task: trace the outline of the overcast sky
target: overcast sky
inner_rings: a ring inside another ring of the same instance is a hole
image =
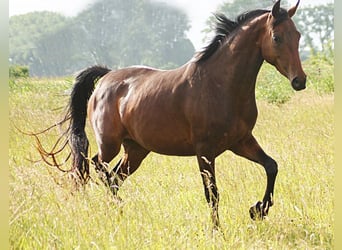
[[[205,42],[202,41],[203,34],[200,33],[205,27],[205,22],[210,15],[216,10],[217,6],[228,0],[153,0],[156,1],[161,1],[178,7],[184,10],[188,14],[191,24],[191,29],[188,34],[196,49],[197,50],[205,46]],[[67,16],[74,16],[76,15],[90,4],[97,0],[9,0],[9,16],[23,14],[34,11],[40,11],[47,10],[61,13]],[[300,5],[310,5],[332,3],[334,0],[302,0]],[[291,4],[295,4],[298,0],[287,0]],[[268,5],[272,5],[272,1],[269,0],[270,4]]]

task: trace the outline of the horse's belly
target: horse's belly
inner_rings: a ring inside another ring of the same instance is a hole
[[[142,132],[130,139],[134,140],[139,144],[150,151],[155,152],[160,154],[182,156],[190,156],[195,154],[195,151],[193,145],[190,140],[190,138],[186,136],[181,133],[174,130],[156,129],[155,131],[151,131],[147,129],[143,132]]]
[[[216,128],[210,128],[204,129],[199,133],[192,131],[186,124],[179,121],[170,120],[161,124],[153,123],[155,124],[140,122],[132,129],[131,128],[130,138],[148,150],[154,152],[167,155],[188,156],[196,155],[196,143],[207,143],[208,149],[212,150],[215,155],[219,155],[238,143],[246,134],[250,132],[250,128],[242,122],[233,123],[233,126]]]
[[[184,119],[176,116],[165,115],[153,116],[155,114],[147,113],[143,116],[139,113],[131,114],[131,119],[127,119],[124,125],[127,131],[127,138],[133,140],[146,149],[153,152],[168,155],[189,156],[195,154],[194,148],[191,139],[190,129]]]
[[[192,145],[180,144],[176,144],[174,145],[168,145],[162,146],[164,145],[159,145],[155,147],[153,147],[153,146],[149,149],[153,152],[159,153],[160,154],[178,156],[192,156],[196,154]]]

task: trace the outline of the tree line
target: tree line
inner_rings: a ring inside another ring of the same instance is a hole
[[[188,17],[180,10],[169,6],[163,3],[153,2],[146,0],[100,0],[91,5],[85,10],[75,17],[68,17],[52,12],[35,12],[11,17],[9,21],[10,37],[10,64],[28,65],[32,76],[58,76],[72,74],[76,71],[93,64],[104,64],[114,68],[118,68],[130,65],[143,64],[166,69],[175,67],[184,63],[191,58],[194,52],[194,46],[184,33],[190,28]]]
[[[161,2],[146,0],[98,0],[75,17],[67,17],[57,13],[49,12],[35,12],[11,17],[9,21],[9,40],[10,64],[19,65],[25,65],[29,68],[31,76],[58,76],[69,75],[85,67],[95,64],[104,64],[113,68],[119,68],[131,65],[141,64],[166,69],[177,67],[189,60],[193,56],[195,48],[185,33],[190,29],[190,22],[185,13],[178,9]],[[298,10],[294,20],[302,35],[300,50],[304,59],[308,54],[323,53],[332,55],[334,36],[334,8],[332,4],[305,7],[301,6]],[[268,8],[272,5],[272,1],[246,0],[226,1],[218,7],[217,12],[222,12],[229,18],[234,19],[239,14],[247,10],[263,8]],[[214,20],[211,16],[207,21],[207,28],[202,32],[205,38],[210,37],[213,29]],[[282,6],[289,6],[286,0],[282,0]]]

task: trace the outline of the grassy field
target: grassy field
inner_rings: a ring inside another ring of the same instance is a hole
[[[92,179],[85,189],[75,192],[66,175],[40,162],[32,162],[40,158],[34,146],[34,139],[17,131],[15,127],[25,131],[39,131],[61,119],[63,108],[67,101],[67,93],[72,83],[67,80],[44,80],[24,79],[10,83],[10,146],[9,151],[10,181],[10,244],[12,249],[329,249],[333,249],[334,197],[334,175],[333,146],[334,129],[333,120],[333,94],[318,93],[309,88],[305,92],[296,93],[284,104],[271,104],[262,100],[258,100],[259,116],[254,134],[265,150],[269,154],[278,162],[279,172],[275,189],[275,205],[271,208],[269,217],[261,222],[252,221],[249,217],[248,210],[253,203],[262,198],[266,183],[265,173],[262,167],[234,155],[230,152],[226,152],[217,159],[217,176],[220,195],[220,208],[221,230],[216,232],[211,231],[210,212],[204,197],[202,184],[195,157],[170,157],[154,154],[148,156],[138,171],[125,182],[119,194],[123,201],[119,203],[115,202],[104,186],[97,184],[98,180],[94,172],[91,173]],[[41,138],[46,146],[51,147],[59,131],[55,131]],[[93,154],[96,150],[93,136],[88,129]],[[119,160],[118,156],[112,164]]]

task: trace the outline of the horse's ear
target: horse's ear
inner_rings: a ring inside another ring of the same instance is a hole
[[[294,14],[295,14],[299,4],[300,0],[298,0],[296,5],[292,7],[288,10],[288,14],[291,19]]]
[[[272,16],[275,18],[277,18],[279,14],[280,10],[280,0],[277,0],[275,4],[273,5],[272,12]]]

